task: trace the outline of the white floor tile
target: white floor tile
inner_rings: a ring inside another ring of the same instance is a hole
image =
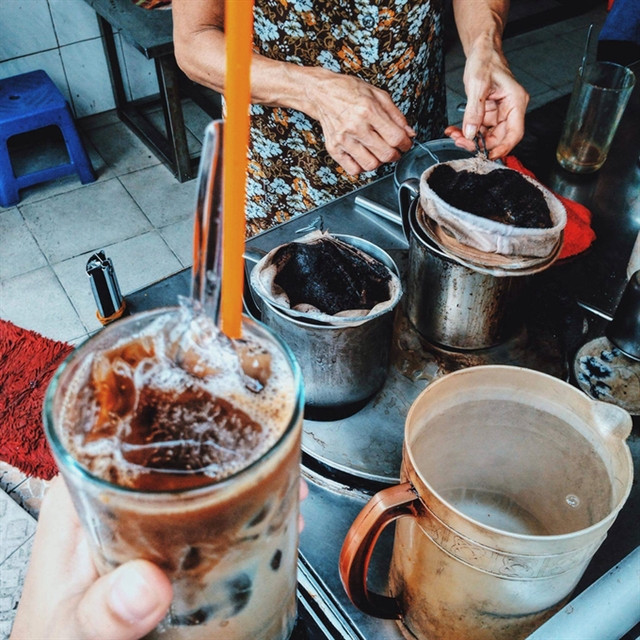
[[[569,91],[582,56],[582,51],[566,40],[558,38],[554,47],[549,47],[548,43],[544,42],[513,52],[509,57],[510,62],[514,67],[524,71],[552,88],[564,88],[568,86]]]
[[[137,237],[109,248],[110,253],[113,257],[123,294],[125,295],[157,281],[180,270],[182,266],[179,261],[158,232],[151,232]]]
[[[126,300],[127,294],[159,280],[181,269],[182,265],[157,231],[153,231],[127,240],[104,247],[106,256],[112,261],[121,291]],[[86,263],[92,252],[90,252],[54,265],[54,270],[85,326],[90,332],[100,329],[101,325],[96,316],[97,305],[92,293],[89,280],[86,274]]]
[[[194,103],[190,101],[185,101],[183,104],[183,108],[185,123],[190,131],[201,144],[204,137],[204,132],[207,125],[211,122],[212,118]]]
[[[21,507],[6,493],[0,491],[0,565],[35,533],[36,523],[35,519]],[[3,582],[5,578],[3,570]]]
[[[0,42],[0,59],[4,60],[14,58],[23,57],[47,49],[54,49],[57,45],[55,32],[48,5],[38,0],[22,0],[22,2],[4,2],[0,4],[0,22],[3,26]]]
[[[4,461],[0,460],[0,489],[7,493],[11,491],[26,480],[27,476],[16,468]]]
[[[52,481],[48,481],[37,477],[29,477],[8,493],[8,494],[17,504],[34,518],[37,519],[40,513],[42,501],[48,488]]]
[[[0,317],[26,329],[33,330],[47,337],[58,340],[67,341],[86,334],[86,330],[58,280],[50,267],[46,267],[6,280],[0,281]]]
[[[160,229],[161,234],[169,246],[177,256],[183,267],[190,267],[193,263],[193,220],[188,218]]]
[[[95,129],[112,125],[114,125],[120,122],[119,118],[115,109],[101,113],[99,113],[89,116],[83,118],[78,121],[78,125],[81,130],[85,132]]]
[[[164,115],[161,109],[153,109],[146,114],[147,117],[160,132],[165,132],[166,130]],[[199,153],[202,145],[199,139],[189,131],[189,127],[186,127],[186,132],[187,146],[191,156],[194,157]]]
[[[82,189],[59,195],[44,201],[19,207],[30,229],[50,263],[54,264],[61,261],[146,232],[151,228],[149,221],[117,179],[87,185]]]
[[[178,182],[171,172],[163,165],[159,165],[128,174],[120,177],[120,181],[156,228],[160,228],[186,218],[192,219],[195,208],[196,198],[197,180],[192,180],[182,183]]]
[[[113,124],[87,131],[88,136],[104,158],[107,163],[118,176],[147,167],[157,165],[161,162],[140,139],[121,121]]]
[[[466,102],[466,97],[464,93],[460,93],[448,88],[447,91],[447,117],[449,125],[461,125],[464,113],[458,110],[458,105]]]
[[[119,50],[121,63],[124,70],[126,70],[125,81],[128,99],[136,100],[159,93],[157,76],[154,61],[147,58],[120,34],[116,40],[119,44]]]
[[[82,0],[49,0],[49,6],[53,20],[57,38],[60,46],[83,40],[101,36],[95,12],[90,5]]]
[[[97,112],[109,110],[115,108],[115,102],[113,92],[110,85],[110,78],[102,41],[100,37],[79,41],[60,48],[60,52],[69,84],[73,89],[71,96],[75,113],[78,118]]]
[[[544,81],[533,76],[526,71],[521,69],[515,64],[511,68],[512,72],[520,84],[527,90],[531,97],[548,92],[552,87]]]
[[[30,537],[7,558],[0,566],[0,638],[4,639],[9,637],[22,591],[34,538]]]
[[[12,208],[0,211],[0,259],[0,280],[8,279],[20,274],[45,266],[47,261],[35,240],[17,208]]]
[[[503,41],[503,50],[508,60],[509,60],[512,52],[529,47],[544,41],[547,39],[546,33],[546,29],[538,29],[508,38]]]

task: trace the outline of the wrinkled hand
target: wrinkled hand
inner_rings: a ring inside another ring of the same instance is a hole
[[[415,132],[408,124],[403,114],[395,105],[387,93],[354,76],[333,73],[324,69],[316,68],[311,74],[307,94],[310,106],[304,110],[321,124],[325,138],[326,149],[334,160],[350,174],[356,175],[364,171],[371,171],[386,163],[398,161],[403,152],[410,150]]]
[[[503,55],[492,48],[481,45],[474,48],[468,56],[463,77],[467,99],[462,128],[450,126],[445,131],[458,145],[471,151],[475,150],[474,139],[478,130],[483,134],[491,160],[505,157],[521,139],[524,133],[524,117],[529,99],[529,95],[513,76]]]
[[[166,575],[154,564],[141,560],[128,562],[100,578],[91,557],[87,541],[63,480],[57,477],[50,486],[43,502],[29,567],[10,640],[30,640],[43,638],[66,640],[136,640],[151,631],[165,615],[172,598],[172,588]]]

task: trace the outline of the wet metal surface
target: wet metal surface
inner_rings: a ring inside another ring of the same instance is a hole
[[[454,351],[426,342],[408,320],[402,303],[396,313],[393,336],[389,372],[384,386],[364,407],[351,415],[331,420],[304,420],[303,451],[331,468],[363,479],[385,483],[395,483],[399,472],[405,416],[415,397],[434,379],[461,368],[481,364],[510,364],[534,368],[564,379],[570,374],[556,328],[547,322],[543,304],[535,305],[538,294],[533,286],[527,299],[506,312],[526,319],[514,324],[511,331],[500,344],[492,348],[469,351]],[[332,233],[342,233],[344,228],[357,229],[360,236],[378,245],[394,259],[399,268],[405,291],[407,275],[407,244],[403,237],[398,237],[399,228],[355,206],[355,194],[346,196],[249,241],[248,248],[268,251],[294,238],[312,223]],[[383,201],[383,194],[393,199],[390,206],[395,208],[395,188],[391,176],[358,191],[372,200]],[[338,399],[341,390],[337,388],[335,394]]]
[[[431,381],[449,371],[479,364],[495,363],[514,364],[544,371],[579,386],[573,373],[574,358],[581,346],[604,335],[607,321],[579,306],[579,300],[612,314],[625,286],[627,265],[640,224],[640,150],[634,142],[640,139],[640,90],[638,86],[604,168],[596,175],[579,180],[554,168],[555,144],[566,104],[560,100],[538,111],[527,125],[529,134],[517,150],[518,158],[553,189],[590,207],[598,239],[589,251],[533,276],[522,302],[522,319],[506,342],[491,349],[466,352],[448,351],[427,343],[410,326],[401,308],[396,316],[389,377],[383,389],[355,414],[336,420],[304,421],[304,471],[311,493],[301,506],[305,522],[300,545],[300,607],[312,623],[308,638],[351,638],[361,640],[401,640],[403,636],[395,622],[378,620],[361,613],[349,602],[338,576],[338,555],[347,530],[372,493],[396,480],[399,471],[405,415],[414,398]],[[358,194],[397,212],[397,193],[391,176],[252,239],[247,248],[259,254],[321,225],[330,232],[361,235],[387,251],[405,274],[407,247],[402,230],[395,224],[375,216],[354,203]],[[636,479],[629,498],[574,593],[580,593],[640,544],[640,532],[637,525],[640,508],[640,421],[634,417],[634,428],[628,441],[634,461]],[[160,301],[153,286],[127,298],[131,311],[176,302],[176,294],[188,294],[188,275],[184,272],[161,284],[163,289]],[[393,527],[383,533],[372,558],[369,575],[370,587],[384,592]],[[637,639],[640,629],[633,629],[623,639]]]

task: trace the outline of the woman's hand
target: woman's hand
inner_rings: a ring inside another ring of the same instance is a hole
[[[463,78],[467,100],[462,127],[448,127],[445,131],[458,145],[472,151],[476,149],[474,139],[479,131],[483,135],[490,159],[505,157],[521,139],[524,133],[524,118],[529,99],[528,93],[516,80],[510,70],[501,48],[501,34],[509,4],[498,0],[487,0],[475,3],[454,0],[454,8],[459,31],[467,59]]]
[[[326,148],[332,158],[350,174],[356,175],[363,171],[371,171],[386,163],[397,161],[403,153],[410,149],[415,132],[408,124],[405,117],[392,101],[389,94],[354,76],[335,73],[321,68],[306,68],[304,72],[306,104],[301,105],[302,110],[319,122],[323,130]]]
[[[465,67],[464,80],[467,97],[467,104],[464,115],[462,129],[452,126],[445,129],[445,134],[450,136],[458,145],[471,151],[475,149],[474,139],[478,131],[483,135],[491,160],[506,156],[521,139],[524,133],[524,116],[529,99],[527,92],[518,84],[500,55],[494,51],[488,54],[480,52],[469,56]]]
[[[155,565],[143,560],[130,561],[100,578],[91,557],[88,543],[63,480],[59,477],[52,482],[43,501],[29,566],[10,640],[60,639],[65,640],[137,640],[155,628],[167,612],[172,596],[172,587],[166,575]]]

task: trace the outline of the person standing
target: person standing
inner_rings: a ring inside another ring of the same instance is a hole
[[[254,0],[254,53],[251,69],[251,125],[247,190],[247,236],[254,234],[344,194],[392,170],[394,162],[411,148],[414,138],[426,140],[449,135],[460,145],[473,150],[476,133],[482,131],[492,158],[503,157],[522,138],[528,96],[510,72],[500,44],[509,4],[507,0],[453,0],[455,18],[467,60],[463,78],[468,99],[462,129],[446,126],[442,12],[442,0]],[[177,63],[191,80],[223,93],[225,68],[224,0],[173,0],[174,42]]]

